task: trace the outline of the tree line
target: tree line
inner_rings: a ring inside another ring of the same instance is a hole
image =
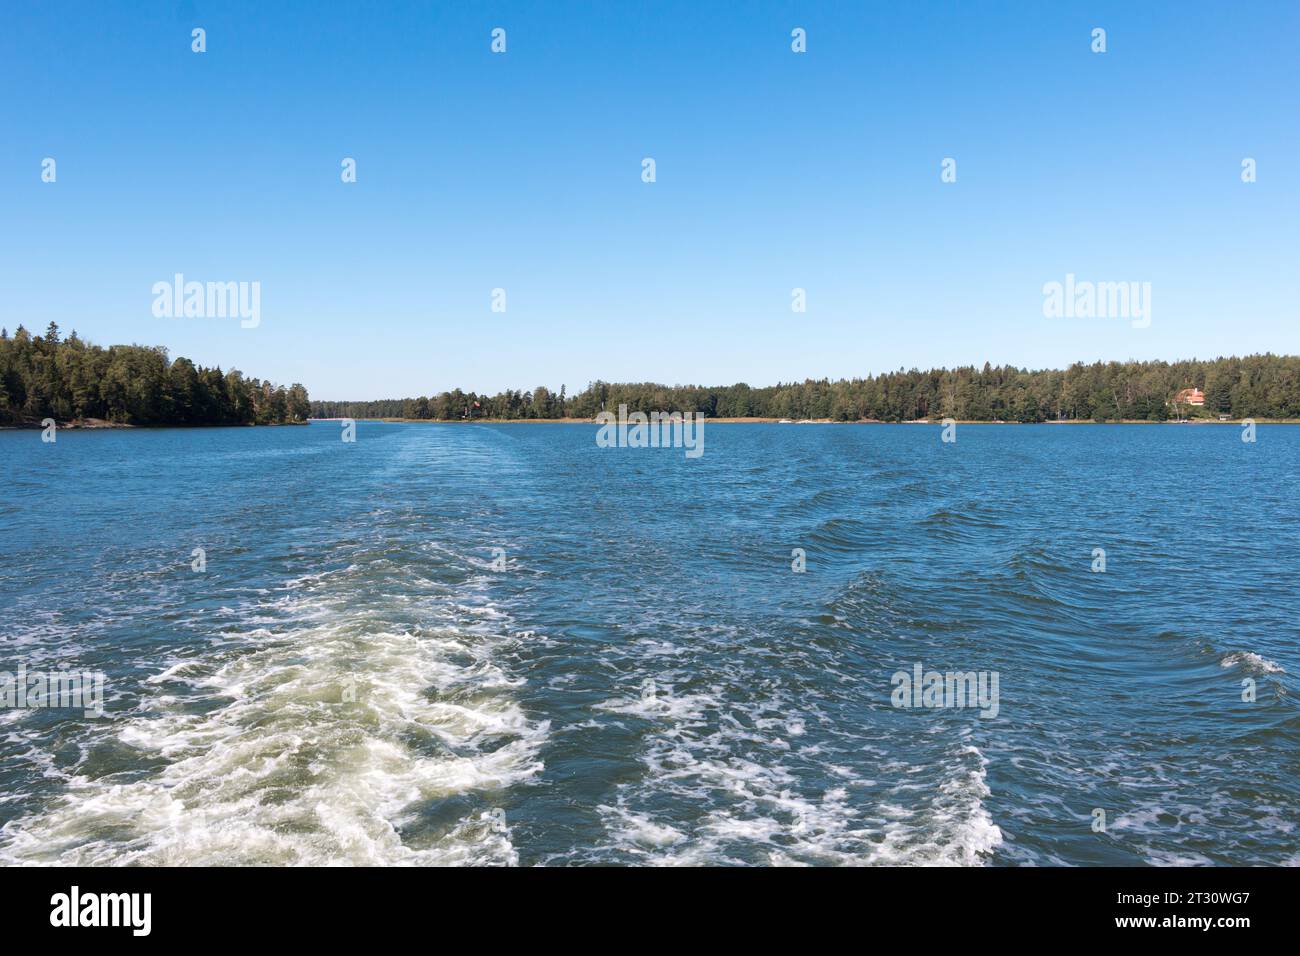
[[[1076,363],[1063,370],[1030,370],[1009,366],[897,371],[848,380],[813,380],[755,388],[743,383],[722,387],[595,382],[573,396],[543,387],[489,395],[455,389],[432,396],[374,401],[312,401],[313,418],[394,418],[440,420],[589,418],[625,403],[630,411],[699,412],[711,417],[902,421],[950,417],[958,420],[1033,422],[1065,420],[1115,421],[1120,420],[1165,421],[1171,417],[1300,418],[1300,357],[1269,354],[1208,360]],[[1171,405],[1179,391],[1192,386],[1204,390],[1205,406]]]
[[[187,358],[170,359],[165,348],[134,345],[95,346],[80,339],[75,331],[64,340],[56,323],[51,322],[44,336],[32,336],[21,324],[11,337],[7,329],[0,330],[0,423],[18,425],[38,423],[47,416],[61,422],[89,419],[136,425],[222,425],[277,424],[305,421],[311,411],[308,393],[300,383],[287,388],[244,376],[240,371],[197,366]]]

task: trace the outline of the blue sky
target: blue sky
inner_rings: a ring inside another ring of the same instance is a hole
[[[42,330],[51,319],[97,343],[136,342],[285,383],[302,381],[316,398],[358,399],[546,385],[580,388],[593,378],[719,384],[862,375],[899,367],[1009,362],[1038,368],[1099,359],[1206,357],[1264,351],[1299,353],[1300,3],[634,3],[7,3],[0,18],[0,324]],[[1152,326],[1139,330],[1123,319],[1044,318],[1042,286],[1070,274],[1086,280],[1151,282]],[[243,330],[236,319],[154,317],[150,287],[178,272],[198,281],[260,281],[261,325]],[[942,158],[957,159],[957,183],[940,183]],[[792,28],[806,28],[808,53],[790,52]],[[358,182],[340,182],[342,158],[357,159]],[[507,29],[507,53],[490,52],[492,28]],[[1090,52],[1092,28],[1107,29],[1107,53]],[[207,53],[191,53],[191,28],[207,30]],[[1241,183],[1242,158],[1257,160],[1258,182]],[[807,289],[807,313],[790,311],[793,287]],[[57,159],[57,182],[41,182],[42,158]],[[492,288],[507,290],[507,312],[490,311]],[[641,182],[642,158],[656,159],[657,182]]]

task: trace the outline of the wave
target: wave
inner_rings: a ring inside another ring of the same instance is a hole
[[[494,658],[511,640],[497,610],[459,589],[445,594],[420,583],[425,624],[393,628],[360,597],[376,584],[372,563],[357,563],[331,576],[304,575],[291,584],[289,606],[261,615],[277,618],[278,630],[244,631],[220,661],[210,654],[171,661],[143,683],[152,690],[131,714],[100,727],[74,767],[53,773],[61,792],[39,811],[0,828],[0,860],[7,864],[113,865],[134,864],[263,865],[517,863],[508,826],[492,796],[539,773],[548,724],[530,720],[512,695],[520,684]],[[477,798],[458,819],[431,826],[422,816],[427,807],[459,794]],[[112,772],[103,772],[105,753],[124,750]],[[267,608],[260,603],[240,611],[240,620]]]
[[[812,708],[802,715],[783,697],[745,701],[717,686],[705,691],[679,691],[672,685],[643,686],[641,695],[607,699],[599,710],[644,721],[643,777],[618,786],[615,800],[597,807],[607,840],[599,846],[566,855],[556,862],[633,862],[652,865],[984,865],[1004,839],[984,802],[989,795],[984,754],[968,741],[969,730],[958,731],[957,742],[928,754],[929,762],[915,763],[895,757],[879,765],[881,780],[862,776],[860,762],[851,764],[851,752],[873,751],[882,757],[889,752],[884,735],[873,745],[855,731],[853,744],[834,739],[850,732],[832,727]],[[670,807],[691,806],[695,814],[660,809],[667,802]]]
[[[1263,674],[1286,673],[1284,668],[1275,662],[1264,658],[1257,653],[1246,651],[1235,651],[1224,655],[1220,662],[1220,666],[1224,668],[1241,668],[1250,673]]]

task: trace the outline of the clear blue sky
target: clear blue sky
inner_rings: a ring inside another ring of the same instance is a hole
[[[0,324],[42,330],[51,319],[97,343],[136,342],[285,383],[301,380],[315,398],[358,399],[430,394],[446,388],[581,387],[594,378],[721,384],[860,375],[900,367],[1006,362],[1036,367],[1099,359],[1204,357],[1257,351],[1300,352],[1300,3],[629,3],[105,3],[4,4],[0,28]],[[1134,330],[1126,320],[1045,319],[1041,286],[1072,272],[1081,279],[1152,282],[1152,327]],[[197,280],[262,282],[261,327],[242,330],[234,320],[154,318],[150,287],[178,272]],[[358,160],[358,183],[339,182],[342,157]],[[790,312],[791,288],[807,288],[808,313]],[[490,30],[507,29],[508,53],[490,53]],[[790,52],[790,30],[807,29],[808,54]],[[1241,183],[1241,158],[1257,159],[1258,183]],[[958,182],[940,183],[940,161],[957,159]],[[507,289],[508,312],[489,311],[492,288]],[[190,30],[206,28],[208,52],[191,53]],[[1106,28],[1108,52],[1091,53],[1090,30]],[[41,160],[57,159],[57,183],[41,183]],[[644,156],[657,160],[657,183],[640,181]]]

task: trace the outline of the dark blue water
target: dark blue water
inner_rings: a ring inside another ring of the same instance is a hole
[[[341,443],[337,422],[302,428],[64,432],[50,445],[35,432],[0,432],[2,670],[72,667],[105,673],[105,715],[67,709],[0,709],[0,858],[3,862],[176,863],[1294,864],[1300,862],[1300,721],[1293,674],[1300,673],[1300,427],[1264,426],[1250,445],[1235,426],[959,426],[955,445],[930,426],[708,425],[705,455],[689,461],[680,449],[599,449],[593,425],[359,425],[356,444]],[[997,716],[966,708],[895,708],[891,675],[922,668],[998,674]],[[806,573],[791,571],[793,548],[806,551]],[[1105,549],[1106,571],[1094,573],[1094,548]],[[194,548],[206,551],[206,570],[192,570]]]

